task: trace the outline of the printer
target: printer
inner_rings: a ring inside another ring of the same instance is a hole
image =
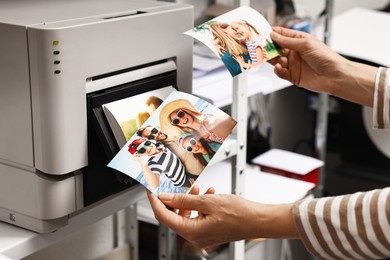
[[[5,0],[0,2],[0,194],[0,220],[41,233],[52,232],[67,224],[70,218],[80,212],[134,188],[138,184],[106,166],[119,149],[102,111],[102,104],[172,85],[183,92],[192,92],[192,38],[182,34],[193,27],[193,7],[185,4],[139,0]]]

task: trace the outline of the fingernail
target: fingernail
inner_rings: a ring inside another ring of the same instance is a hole
[[[159,197],[160,200],[172,200],[173,198],[173,194],[171,193],[161,192],[163,193],[160,193],[158,197]]]

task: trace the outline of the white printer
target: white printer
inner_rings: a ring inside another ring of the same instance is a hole
[[[51,232],[67,224],[70,215],[90,205],[97,205],[102,199],[106,200],[138,184],[105,166],[119,149],[102,113],[101,104],[167,86],[173,86],[182,91],[192,92],[192,39],[182,33],[193,27],[193,6],[174,3],[138,0],[4,0],[0,2],[0,200],[0,220],[41,233]]]

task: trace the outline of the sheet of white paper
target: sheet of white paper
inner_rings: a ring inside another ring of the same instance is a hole
[[[245,184],[244,197],[250,200],[263,203],[275,204],[286,203],[291,203],[299,200],[305,197],[315,185],[313,183],[302,181],[260,171],[258,167],[250,166],[248,165],[245,170]],[[231,175],[232,166],[229,161],[224,161],[207,167],[197,181],[202,194],[210,187],[214,187],[217,194],[231,194]]]
[[[272,149],[256,157],[252,161],[252,163],[266,166],[283,170],[298,174],[304,175],[311,171],[324,165],[323,161],[319,160],[315,158],[295,153],[288,151],[277,149]]]

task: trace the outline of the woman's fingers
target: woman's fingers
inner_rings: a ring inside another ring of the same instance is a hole
[[[280,35],[292,38],[301,38],[305,37],[306,34],[300,31],[289,29],[281,27],[275,26],[276,27],[272,27],[273,32],[274,32]],[[271,33],[272,35],[272,32]]]
[[[291,75],[289,70],[285,68],[279,63],[277,63],[274,67],[274,71],[277,76],[281,78],[286,80],[291,81]]]
[[[158,199],[154,194],[149,191],[147,191],[147,195],[149,200],[156,219],[160,222],[163,223],[174,230],[181,230],[183,224],[183,217],[175,213],[175,212],[168,208]]]
[[[279,64],[281,67],[286,68],[288,67],[288,58],[286,57],[279,57],[277,61],[274,65]]]
[[[191,215],[191,210],[177,209],[176,208],[177,214],[178,214],[182,216],[182,217],[189,218]],[[189,192],[189,194],[196,195],[198,195],[200,191],[199,187],[200,186],[194,185]]]
[[[285,48],[295,50],[301,50],[306,47],[305,46],[306,41],[307,43],[307,38],[312,36],[308,34],[294,30],[292,30],[284,28],[280,28],[280,30],[274,28],[274,32],[273,30],[270,34],[270,36],[275,43],[283,48]],[[282,56],[286,56],[285,52]]]
[[[205,193],[206,194],[215,194],[215,189],[212,187],[211,187],[207,189]],[[202,212],[198,212],[198,215],[199,217],[203,217],[204,215]]]
[[[159,195],[159,199],[163,202],[162,203],[169,207],[182,210],[194,210],[203,212],[208,209],[207,208],[203,203],[202,205],[202,198],[203,196],[188,194],[182,194],[176,193],[178,194],[168,193],[162,193]]]
[[[211,187],[207,189],[205,193],[206,194],[215,194],[215,189],[212,187]]]

